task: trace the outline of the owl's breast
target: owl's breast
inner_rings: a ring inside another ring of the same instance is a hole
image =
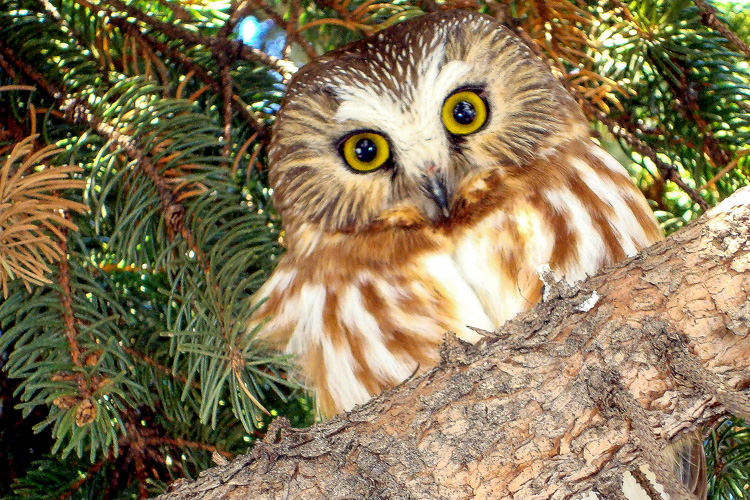
[[[450,330],[471,343],[481,338],[471,327],[492,330],[539,301],[542,287],[536,268],[547,263],[555,273],[573,283],[659,239],[660,231],[646,203],[618,162],[593,146],[579,145],[579,149],[564,151],[554,160],[555,176],[535,176],[531,168],[527,185],[514,185],[512,190],[497,187],[490,191],[492,204],[480,199],[483,210],[444,227],[396,225],[388,230],[338,234],[316,233],[314,238],[297,238],[311,243],[302,246],[306,251],[289,250],[268,282],[258,291],[257,299],[266,298],[254,315],[253,326],[265,322],[260,334],[280,349],[296,357],[307,385],[315,390],[322,413],[329,414],[347,410],[405,379],[418,367],[423,370],[437,364],[444,333]],[[549,163],[534,167],[539,172],[552,172]]]
[[[455,278],[448,279],[444,270],[450,267],[446,261],[442,266],[426,265],[436,280],[443,281],[464,325],[493,330],[520,312],[532,307],[539,299],[541,292],[541,283],[535,269],[539,265],[550,261],[555,242],[554,230],[541,214],[525,201],[518,200],[511,211],[500,210],[490,213],[476,224],[455,234],[451,253],[442,258],[449,261]],[[427,256],[426,261],[439,260],[439,256]],[[475,335],[465,340],[477,340]]]
[[[468,217],[468,223],[454,225],[446,232],[451,242],[450,251],[427,255],[422,259],[425,271],[442,284],[455,308],[457,321],[464,325],[495,329],[519,313],[532,307],[541,299],[542,285],[536,268],[547,263],[556,275],[572,284],[598,272],[606,265],[624,259],[661,238],[661,231],[643,196],[633,184],[625,168],[601,148],[587,141],[575,141],[525,167],[521,175],[482,179],[481,186],[491,186],[482,199],[472,200],[480,216]],[[472,331],[462,336],[468,341],[475,337]]]

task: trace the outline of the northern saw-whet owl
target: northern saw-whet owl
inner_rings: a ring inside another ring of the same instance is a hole
[[[253,327],[264,321],[260,336],[276,348],[294,356],[306,385],[314,392],[320,412],[327,416],[344,411],[401,382],[419,367],[421,371],[437,364],[442,337],[448,330],[473,343],[480,337],[471,327],[491,330],[540,301],[542,285],[536,269],[543,263],[572,284],[662,238],[662,233],[646,201],[621,164],[591,140],[589,125],[576,102],[535,55],[510,31],[485,15],[455,10],[415,18],[328,53],[303,67],[291,80],[273,129],[269,155],[269,177],[276,209],[281,214],[287,249],[274,272],[256,295]]]

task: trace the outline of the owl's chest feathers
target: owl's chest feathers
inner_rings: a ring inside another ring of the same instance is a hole
[[[539,291],[538,280],[525,262],[538,257],[550,243],[525,242],[507,216],[500,214],[485,219],[471,231],[454,240],[440,231],[425,228],[412,234],[384,235],[370,247],[354,248],[342,244],[337,251],[319,251],[298,262],[285,259],[269,281],[270,289],[260,291],[269,298],[261,307],[258,316],[270,318],[262,331],[279,348],[298,357],[307,383],[316,389],[318,403],[326,414],[348,409],[409,376],[417,366],[425,369],[437,363],[440,343],[446,331],[452,331],[472,342],[480,337],[469,326],[490,330],[537,301]],[[364,259],[360,252],[379,252],[379,244],[400,247],[391,260]],[[518,242],[517,246],[498,244],[502,240]]]
[[[555,242],[554,229],[528,202],[519,202],[513,212],[497,211],[461,227],[443,228],[428,226],[416,228],[396,228],[364,236],[351,236],[329,244],[319,243],[319,248],[304,256],[289,255],[289,260],[282,268],[294,269],[295,282],[307,284],[318,283],[326,290],[326,298],[322,313],[338,304],[338,311],[333,315],[341,325],[327,324],[325,332],[340,326],[355,333],[363,325],[345,324],[342,300],[352,310],[362,309],[361,314],[377,313],[376,319],[379,333],[372,332],[372,337],[391,335],[396,330],[414,330],[410,325],[426,323],[424,317],[439,318],[440,322],[432,326],[438,330],[430,333],[441,337],[446,330],[452,330],[467,340],[476,341],[479,337],[468,326],[492,330],[539,299],[540,283],[534,269],[539,263],[548,262]],[[419,314],[398,315],[404,308]],[[358,300],[350,300],[353,294]]]
[[[418,365],[423,368],[435,365],[444,332],[451,331],[472,342],[479,337],[469,326],[492,330],[538,301],[542,287],[535,270],[539,264],[549,263],[555,271],[573,281],[594,273],[607,263],[619,260],[661,237],[648,207],[619,164],[600,149],[593,147],[562,154],[551,164],[537,166],[537,179],[488,178],[483,188],[465,194],[452,214],[452,223],[437,226],[404,224],[361,233],[301,237],[312,243],[302,252],[292,248],[257,296],[268,298],[255,315],[256,320],[269,319],[261,333],[280,349],[300,357],[307,383],[315,388],[322,411],[328,414],[347,409],[407,377]],[[544,168],[557,174],[543,177]]]

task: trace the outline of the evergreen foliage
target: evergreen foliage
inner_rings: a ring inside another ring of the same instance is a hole
[[[283,249],[283,238],[266,183],[265,145],[287,78],[302,63],[320,53],[425,11],[461,7],[479,10],[505,20],[550,65],[582,105],[602,143],[626,165],[670,232],[746,184],[750,176],[750,6],[731,1],[681,0],[545,0],[420,0],[379,3],[375,0],[267,0],[232,2],[225,0],[0,0],[0,291],[0,471],[0,497],[35,499],[72,498],[143,498],[163,491],[169,482],[212,466],[212,456],[233,457],[262,435],[272,416],[284,414],[298,427],[313,421],[310,401],[286,374],[292,360],[265,350],[243,326],[251,313],[248,299],[269,274]],[[731,419],[712,431],[707,441],[713,499],[749,498],[750,442],[746,424]]]

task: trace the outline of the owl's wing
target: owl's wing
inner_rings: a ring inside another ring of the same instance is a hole
[[[676,441],[670,444],[665,450],[665,454],[668,464],[676,476],[683,484],[688,491],[694,494],[697,498],[702,500],[707,497],[707,477],[706,460],[702,436],[700,432],[696,430],[681,437]]]
[[[663,500],[677,498],[681,500],[707,500],[707,478],[705,453],[703,449],[702,436],[700,432],[696,430],[683,435],[664,449],[663,456],[668,470],[674,473],[676,479],[681,483],[679,488],[670,488],[664,483],[672,478],[662,476],[658,478],[649,465],[641,464],[638,468],[625,473],[622,484],[622,496],[628,500]]]
[[[702,436],[699,430],[685,434],[665,448],[664,457],[668,467],[686,490],[694,495],[696,499],[705,500],[707,496],[707,477],[706,460]],[[642,227],[646,229],[644,233],[645,237],[638,249],[654,243],[663,237],[657,223],[643,197],[637,196],[641,206],[641,215]],[[618,171],[624,176],[628,176],[624,167],[620,166],[618,161],[601,148],[594,146],[591,150],[594,156],[614,171]],[[630,187],[635,194],[637,189],[634,185]],[[652,498],[650,495],[642,498]],[[624,225],[620,225],[621,230]]]

